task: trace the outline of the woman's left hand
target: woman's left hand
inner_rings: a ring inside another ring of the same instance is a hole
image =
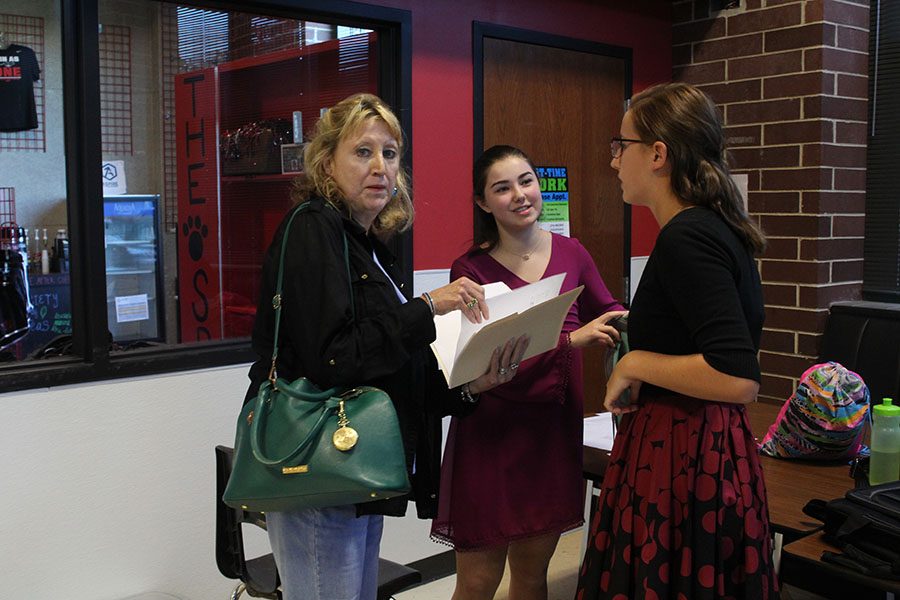
[[[518,338],[510,339],[504,346],[495,348],[487,372],[469,384],[469,389],[472,394],[479,394],[509,381],[515,376],[531,338],[527,335],[523,335]]]
[[[606,393],[603,406],[609,411],[617,415],[636,411],[639,407],[639,396],[642,380],[634,379],[627,375],[627,361],[630,353],[624,355],[613,370],[607,382]]]

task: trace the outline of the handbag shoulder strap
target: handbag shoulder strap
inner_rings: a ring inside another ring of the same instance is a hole
[[[272,299],[272,304],[275,311],[275,320],[273,340],[273,351],[268,379],[275,388],[277,376],[276,365],[278,353],[279,339],[282,305],[282,295],[284,272],[284,262],[290,229],[294,219],[299,213],[308,209],[311,203],[309,200],[299,205],[292,213],[286,225],[281,245],[275,293]],[[350,275],[349,256],[347,235],[342,225],[344,257],[345,267],[347,275],[350,303],[354,321],[356,316],[352,282]],[[334,210],[338,210],[327,200],[324,204]]]

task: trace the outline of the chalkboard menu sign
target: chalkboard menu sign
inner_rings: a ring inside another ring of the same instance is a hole
[[[69,273],[52,273],[48,274],[29,274],[29,295],[32,306],[29,316],[29,330],[11,349],[19,360],[29,357],[46,346],[49,342],[62,335],[70,335],[72,331],[71,296]]]
[[[44,275],[33,275],[29,277],[31,302],[34,308],[34,315],[31,325],[31,332],[37,334],[49,334],[51,339],[59,335],[71,334],[72,330],[71,303],[68,273],[56,273]]]

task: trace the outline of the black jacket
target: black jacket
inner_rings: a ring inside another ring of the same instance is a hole
[[[441,444],[441,416],[459,413],[465,409],[457,390],[448,390],[428,345],[435,339],[435,327],[428,305],[420,298],[401,303],[392,285],[372,258],[373,250],[386,271],[400,287],[400,273],[393,257],[385,246],[321,199],[312,199],[307,209],[298,214],[291,225],[285,257],[278,376],[290,380],[305,376],[320,387],[370,385],[384,389],[395,403],[403,437],[412,488],[411,497],[401,497],[357,505],[359,514],[405,515],[408,499],[416,500],[419,518],[431,518],[436,514]],[[246,399],[253,397],[268,374],[273,346],[274,312],[272,304],[282,240],[287,219],[283,219],[264,258],[259,304],[251,343],[259,358],[250,369],[251,384]],[[355,317],[352,312],[344,251],[344,234],[347,238]],[[408,297],[411,290],[399,288]]]

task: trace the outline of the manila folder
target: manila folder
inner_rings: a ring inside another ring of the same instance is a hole
[[[522,360],[527,359],[557,347],[565,317],[571,306],[584,287],[580,286],[520,312],[487,324],[473,335],[459,352],[448,373],[444,372],[449,387],[455,387],[478,378],[488,370],[494,349],[505,344],[509,340],[528,333],[530,341]]]

